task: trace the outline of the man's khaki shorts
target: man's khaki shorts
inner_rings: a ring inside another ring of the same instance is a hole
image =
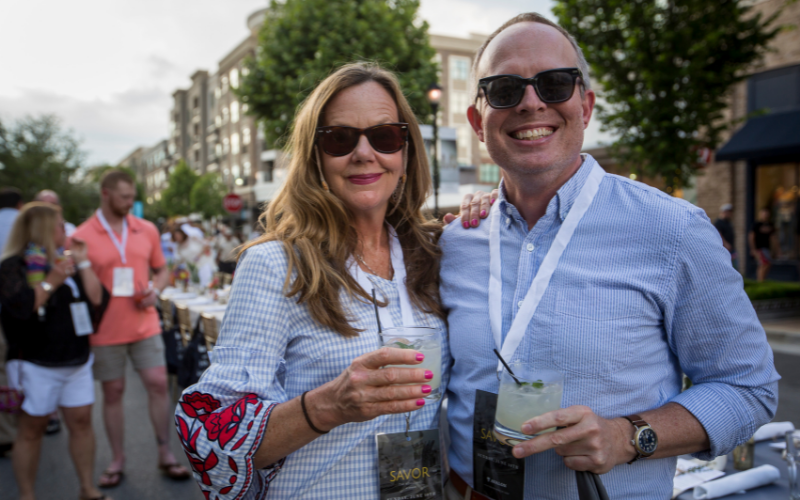
[[[126,357],[130,356],[134,368],[138,371],[161,366],[165,366],[164,342],[160,333],[146,339],[132,343],[104,346],[93,346],[94,360],[93,370],[94,378],[101,381],[109,381],[124,378],[125,373]]]

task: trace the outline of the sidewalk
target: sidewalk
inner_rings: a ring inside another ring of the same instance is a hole
[[[800,317],[789,318],[763,321],[762,325],[766,333],[769,342],[775,352],[780,352],[790,354],[800,355]]]

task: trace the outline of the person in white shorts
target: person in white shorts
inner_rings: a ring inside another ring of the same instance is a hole
[[[92,369],[93,357],[91,353],[88,338],[99,321],[109,297],[87,260],[87,246],[82,240],[73,240],[70,254],[57,252],[65,243],[64,224],[59,207],[49,203],[35,202],[24,206],[15,221],[0,261],[0,320],[8,348],[6,371],[10,386],[24,394],[12,457],[14,471],[20,500],[35,499],[34,487],[42,440],[50,413],[60,409],[69,432],[69,446],[80,484],[79,498],[89,500],[107,500],[93,485],[95,442],[91,421],[91,410],[94,399]]]

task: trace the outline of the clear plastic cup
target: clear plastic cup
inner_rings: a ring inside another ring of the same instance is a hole
[[[495,418],[494,431],[496,438],[503,443],[513,446],[519,442],[531,439],[534,435],[524,434],[521,429],[523,424],[533,418],[561,408],[564,382],[564,378],[561,373],[551,368],[536,368],[533,364],[522,362],[516,362],[508,364],[521,385],[515,381],[504,367],[500,375],[500,385]],[[538,433],[551,432],[556,428],[550,428]]]
[[[424,384],[431,386],[431,391],[424,399],[437,400],[441,398],[440,386],[441,382],[442,348],[438,329],[427,327],[399,327],[384,329],[382,333],[383,346],[404,349],[412,349],[421,353],[426,357],[419,365],[386,365],[395,366],[426,369],[433,373],[433,378]]]

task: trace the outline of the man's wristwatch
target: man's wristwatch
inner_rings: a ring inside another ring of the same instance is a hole
[[[637,456],[627,464],[630,464],[642,458],[648,458],[654,454],[658,445],[658,439],[654,430],[638,415],[631,415],[623,417],[633,424],[636,429],[634,436],[631,442],[637,452]]]
[[[53,286],[49,283],[45,281],[41,281],[43,282],[40,282],[40,285],[45,292],[49,294],[50,293],[52,292],[53,288]]]

